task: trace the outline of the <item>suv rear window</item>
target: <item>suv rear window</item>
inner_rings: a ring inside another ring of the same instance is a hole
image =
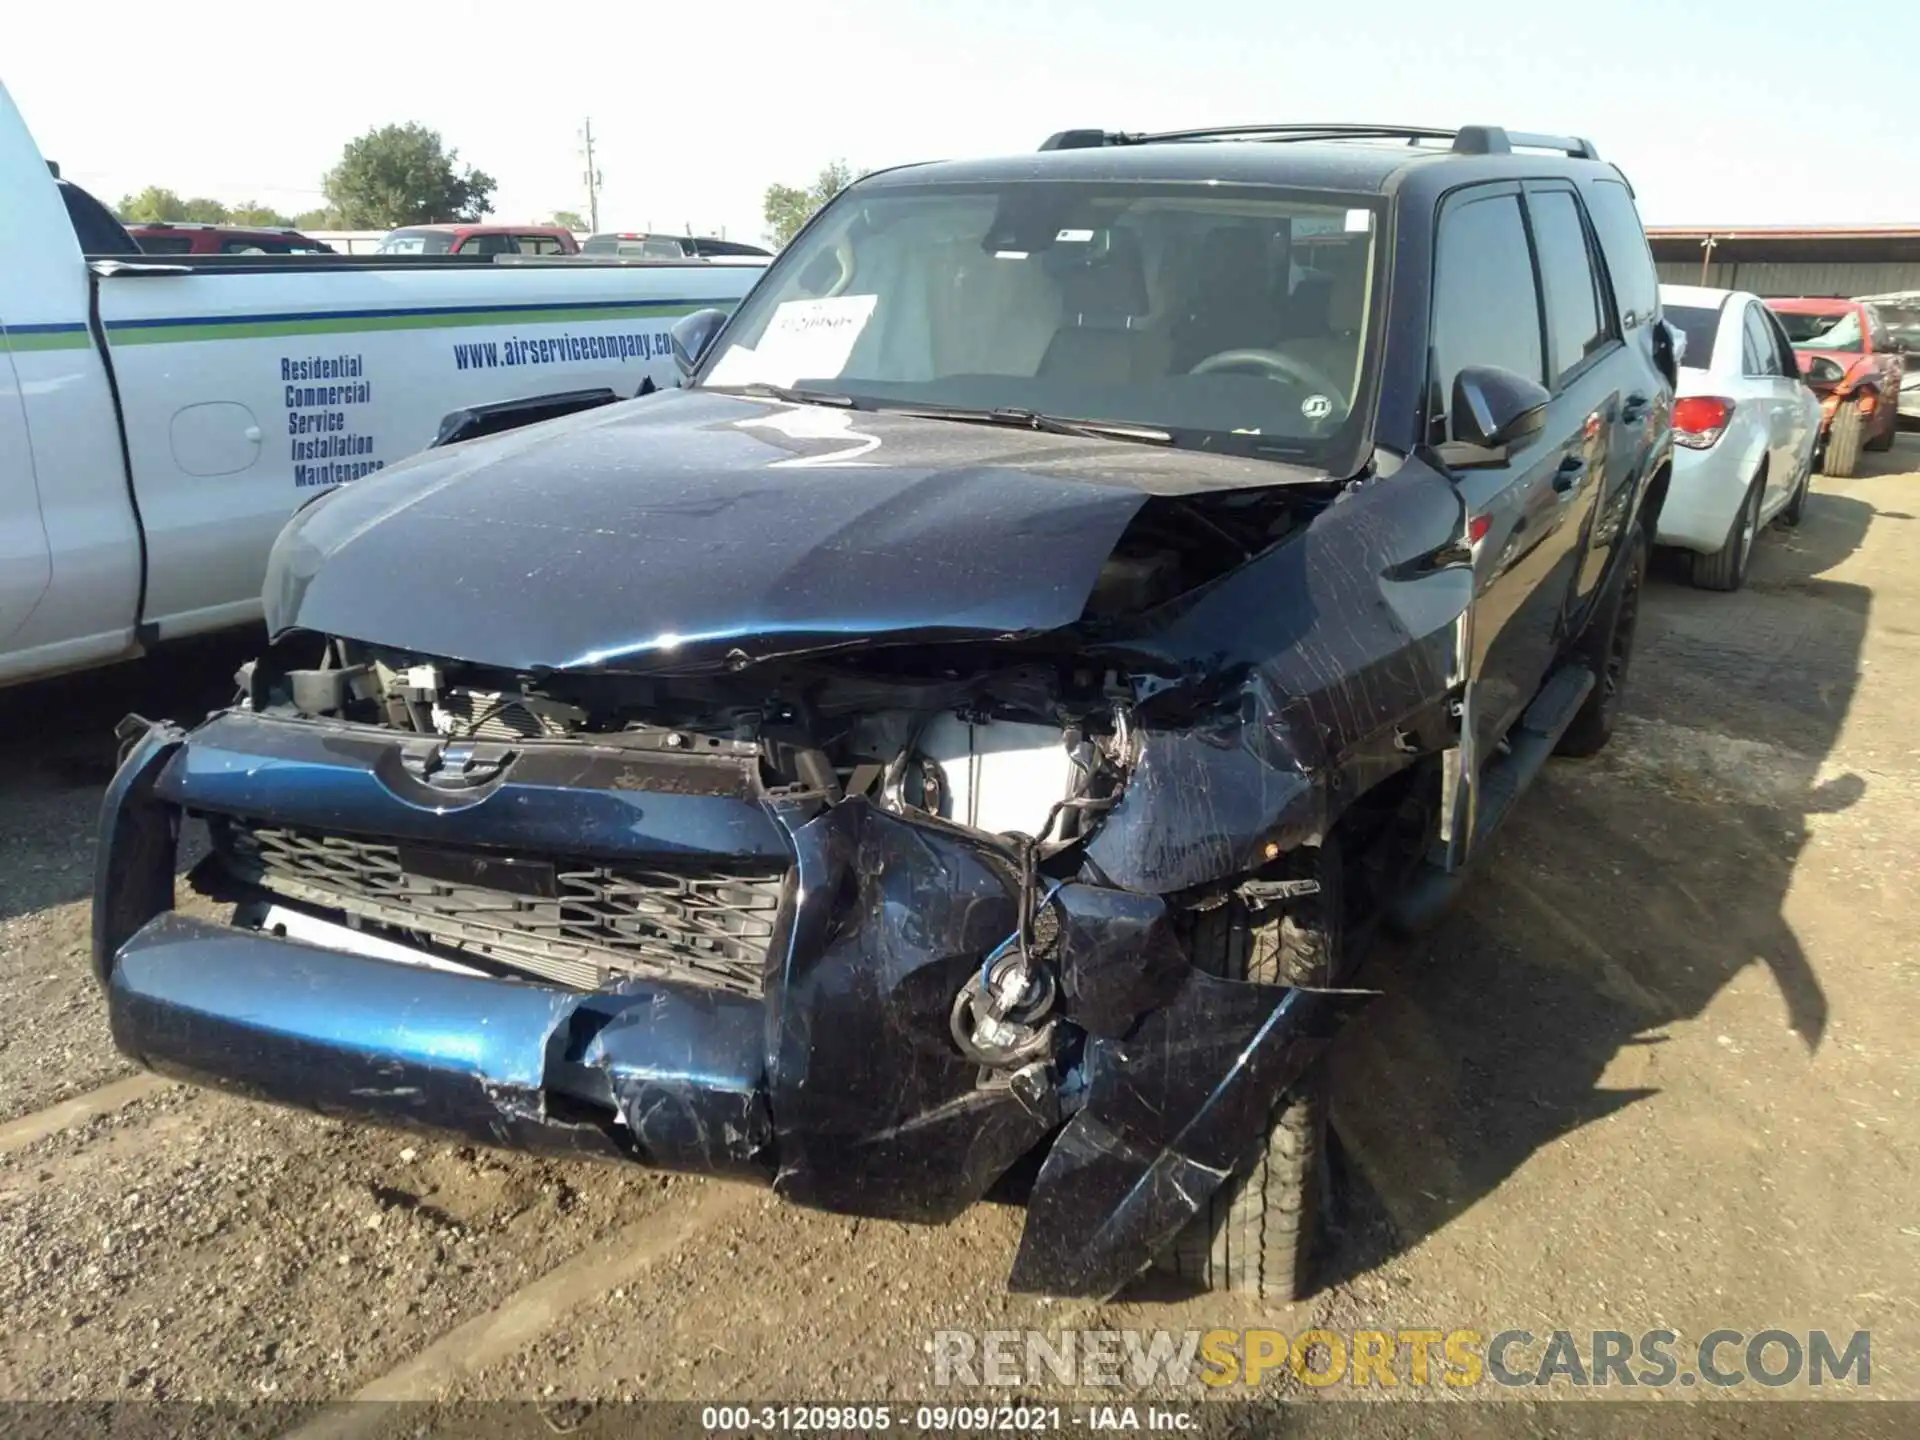
[[[1721,314],[1721,309],[1669,304],[1663,307],[1664,318],[1686,335],[1686,347],[1680,363],[1685,367],[1704,369],[1711,365]]]
[[[1647,240],[1628,188],[1619,181],[1599,180],[1585,186],[1588,213],[1598,238],[1625,329],[1650,321],[1659,308],[1657,276]]]
[[[1557,190],[1529,191],[1528,202],[1546,301],[1552,366],[1556,384],[1578,368],[1587,357],[1607,341],[1610,326],[1602,320],[1598,290],[1586,233],[1572,192]]]

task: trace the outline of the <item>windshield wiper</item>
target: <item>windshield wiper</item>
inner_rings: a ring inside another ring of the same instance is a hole
[[[752,382],[740,385],[703,385],[698,388],[717,392],[771,398],[789,403],[822,405],[843,408],[856,408],[852,398],[832,393],[807,390],[761,382]]]
[[[1121,440],[1147,444],[1172,445],[1174,436],[1164,429],[1116,422],[1061,417],[1021,408],[970,409],[957,407],[883,404],[875,407],[895,413],[918,417],[953,420],[965,423],[993,424],[1030,429],[1046,433]]]

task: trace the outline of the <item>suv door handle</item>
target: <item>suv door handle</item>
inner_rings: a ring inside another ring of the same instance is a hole
[[[1643,395],[1631,395],[1626,399],[1621,412],[1622,423],[1634,423],[1644,418],[1648,412],[1650,405],[1649,398]]]
[[[1569,456],[1562,460],[1553,477],[1552,486],[1556,493],[1564,494],[1574,489],[1586,475],[1589,465],[1584,458],[1577,456]]]

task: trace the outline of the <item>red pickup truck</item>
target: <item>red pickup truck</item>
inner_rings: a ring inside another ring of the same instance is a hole
[[[1906,359],[1874,305],[1846,299],[1806,297],[1766,300],[1767,306],[1778,316],[1795,350],[1803,376],[1822,402],[1821,472],[1841,479],[1855,474],[1862,449],[1884,452],[1892,446],[1898,427],[1898,401]]]
[[[334,253],[332,246],[287,227],[254,227],[172,221],[130,225],[127,230],[144,254],[276,254],[309,255]]]

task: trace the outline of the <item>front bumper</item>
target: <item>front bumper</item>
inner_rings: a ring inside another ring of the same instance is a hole
[[[347,727],[226,712],[192,734],[156,725],[133,747],[106,796],[96,889],[94,955],[119,1048],[153,1070],[259,1098],[531,1150],[625,1158],[655,1167],[762,1180],[798,1204],[916,1222],[952,1219],[1024,1157],[1046,1145],[1011,1283],[1019,1290],[1107,1296],[1152,1262],[1262,1134],[1274,1105],[1358,1001],[1356,996],[1223,981],[1191,968],[1160,897],[1074,882],[1054,893],[1061,1048],[1049,1062],[996,1072],[962,1058],[947,1033],[953,998],[1018,921],[1017,888],[993,845],[956,827],[888,814],[865,803],[743,794],[697,770],[649,774],[655,788],[566,786],[525,760],[469,798],[425,795],[396,761],[399,743]],[[594,992],[448,972],[336,951],[170,913],[179,819],[192,811],[446,844],[629,857],[692,852],[786,860],[793,875],[760,996],[634,979]]]

